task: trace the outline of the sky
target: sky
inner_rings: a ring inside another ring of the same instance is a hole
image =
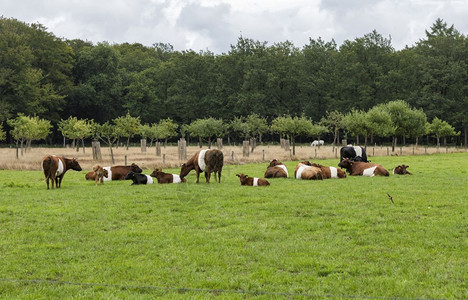
[[[309,38],[316,39],[320,37],[327,42],[333,39],[340,45],[346,40],[353,40],[375,30],[385,37],[391,39],[393,47],[397,50],[413,45],[421,39],[425,39],[425,30],[429,30],[437,18],[441,18],[449,25],[453,24],[458,31],[466,35],[468,31],[468,0],[315,0],[114,0],[0,0],[0,16],[7,18],[14,18],[27,23],[40,23],[56,36],[67,39],[80,39],[96,43],[105,41],[111,43],[139,43],[148,46],[158,43],[168,43],[174,46],[174,50],[209,50],[216,54],[227,53],[240,36],[260,41],[267,41],[269,45],[279,42],[290,41],[300,48],[309,43]]]

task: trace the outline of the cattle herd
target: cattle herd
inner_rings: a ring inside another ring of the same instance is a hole
[[[99,165],[94,166],[92,171],[85,175],[85,180],[94,180],[97,187],[99,181],[101,185],[106,181],[125,180],[132,180],[132,185],[147,184],[152,184],[155,177],[159,184],[172,183],[182,183],[187,182],[185,178],[192,169],[196,171],[196,183],[199,183],[200,172],[205,174],[206,183],[210,182],[212,172],[216,181],[220,183],[224,159],[223,154],[220,150],[200,150],[183,165],[179,174],[164,173],[161,169],[156,169],[149,175],[142,174],[142,169],[134,163],[129,166],[117,166],[103,167]],[[389,172],[379,164],[369,162],[364,148],[356,146],[341,147],[339,168],[304,161],[297,164],[294,173],[294,179],[315,180],[321,180],[331,178],[347,178],[344,169],[352,176],[389,176]],[[82,171],[81,167],[75,158],[71,159],[60,156],[49,155],[43,158],[42,167],[49,190],[49,180],[51,180],[52,189],[61,187],[62,178],[68,169]],[[279,161],[275,159],[269,163],[264,175],[265,178],[289,178],[289,173],[287,167]],[[242,173],[236,175],[240,181],[241,185],[254,186],[267,186],[271,184],[265,179],[254,177]],[[408,165],[399,165],[393,169],[393,174],[406,175],[412,175],[407,169]]]

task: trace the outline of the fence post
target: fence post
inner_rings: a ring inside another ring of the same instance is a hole
[[[178,152],[179,160],[181,161],[186,160],[186,143],[185,138],[180,138],[178,142]]]
[[[156,147],[156,156],[160,157],[161,155],[161,146],[159,141],[155,143]]]
[[[234,161],[234,151],[232,151],[231,156],[231,161]]]
[[[221,138],[217,138],[217,147],[218,149],[222,149],[223,145],[223,139]]]
[[[284,143],[284,147],[285,151],[290,151],[290,147],[289,140],[286,140],[285,138]]]
[[[387,145],[387,156],[389,156],[389,147]]]
[[[265,151],[263,148],[262,152],[263,156],[262,160],[265,161]]]
[[[250,152],[249,150],[249,146],[250,144],[248,140],[247,141],[243,141],[243,157],[249,157]]]
[[[93,140],[92,142],[92,146],[93,160],[98,161],[102,161],[102,155],[100,147],[100,142],[96,140]]]
[[[123,165],[127,166],[127,155],[124,156],[125,164]]]

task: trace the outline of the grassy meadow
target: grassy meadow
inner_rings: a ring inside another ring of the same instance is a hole
[[[262,177],[268,163],[225,166],[221,184],[196,184],[194,171],[187,178],[188,184],[131,186],[129,181],[110,182],[96,188],[93,182],[83,180],[87,169],[81,172],[67,171],[61,189],[47,190],[41,171],[0,170],[0,298],[48,299],[53,298],[104,298],[135,299],[160,297],[169,298],[204,298],[208,297],[237,298],[254,297],[263,298],[296,297],[329,298],[380,297],[425,298],[468,298],[468,293],[468,153],[375,157],[370,159],[390,169],[399,164],[407,164],[414,176],[356,177],[318,181],[303,181],[292,179],[271,179],[269,187],[240,187],[236,172]],[[337,166],[337,159],[315,160],[325,165]],[[297,162],[285,162],[291,176]],[[387,192],[393,197],[394,204],[388,199]]]

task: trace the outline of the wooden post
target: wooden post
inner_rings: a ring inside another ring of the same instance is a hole
[[[125,164],[123,165],[127,166],[127,155],[124,156],[125,162]]]
[[[247,141],[243,141],[243,157],[249,157],[250,152],[249,150],[249,146],[250,144],[248,140]]]
[[[427,154],[427,144],[425,147],[425,154]]]
[[[162,162],[164,166],[165,165],[166,155],[167,154],[163,154],[162,158]]]
[[[335,158],[338,158],[337,152],[338,150],[337,146],[335,149]]]
[[[144,153],[146,152],[146,141],[147,143],[146,139],[142,139],[140,140],[141,146],[141,152]]]
[[[231,156],[231,160],[234,161],[234,151],[232,151]]]
[[[160,157],[161,155],[161,146],[159,141],[155,143],[156,147],[156,156]]]
[[[100,146],[100,142],[96,140],[95,139],[92,143],[92,146],[93,160],[102,162],[102,155]]]
[[[415,155],[415,147],[413,144],[412,151],[412,155]]]
[[[291,149],[289,150],[290,160],[292,160],[292,150]]]
[[[372,156],[375,156],[375,147],[373,147],[373,152]]]
[[[389,147],[387,147],[387,156],[389,156]]]
[[[347,146],[347,139],[342,139],[342,144],[343,148],[345,146]]]
[[[217,138],[217,147],[218,149],[222,149],[223,145],[223,139],[221,138]]]
[[[317,148],[313,149],[315,150],[315,154],[314,158],[317,158]]]
[[[180,138],[178,142],[178,152],[179,160],[182,161],[186,160],[186,142],[184,138]]]
[[[400,157],[402,154],[402,146],[400,146]]]
[[[285,139],[284,142],[284,147],[285,151],[289,151],[288,152],[290,151],[290,147],[289,140]]]
[[[263,148],[262,153],[262,160],[265,161],[265,151]]]

